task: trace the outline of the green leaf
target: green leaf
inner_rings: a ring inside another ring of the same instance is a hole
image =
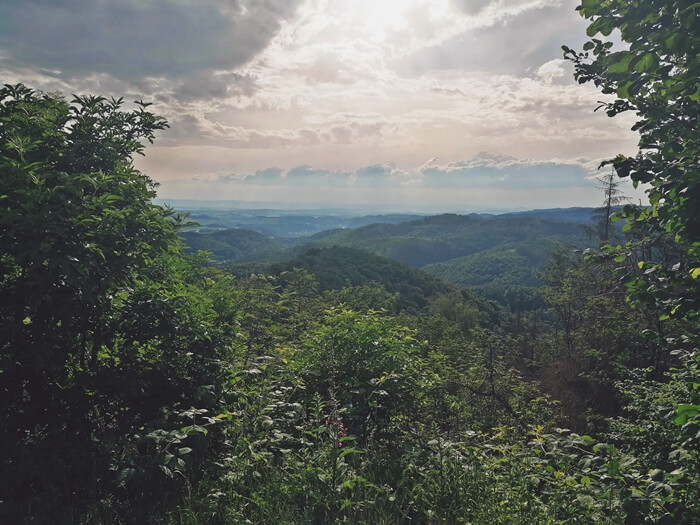
[[[625,73],[630,71],[632,61],[636,58],[635,54],[628,51],[623,51],[610,54],[605,60],[609,73]]]
[[[589,37],[594,37],[598,32],[605,36],[609,36],[614,28],[612,20],[608,18],[600,17],[588,26],[586,32]]]
[[[136,468],[128,467],[123,469],[118,473],[117,478],[117,486],[124,487],[128,481],[132,479],[136,474]]]
[[[684,14],[692,10],[696,10],[700,9],[700,2],[695,2],[697,3],[692,4],[686,8],[680,12]]]
[[[680,414],[674,418],[673,421],[675,425],[680,426],[684,425],[687,421],[687,415],[685,414]]]
[[[363,450],[355,448],[347,448],[349,449],[345,449],[339,454],[339,458],[343,458],[348,455],[351,454],[363,454],[364,452]]]
[[[634,83],[630,81],[625,83],[624,83],[619,86],[616,91],[617,96],[624,99],[628,98],[630,95],[629,89],[633,84]]]
[[[642,72],[649,72],[654,70],[658,68],[658,57],[653,53],[645,53],[634,65],[635,71]]]
[[[581,435],[581,440],[585,445],[590,446],[594,444],[595,444],[596,440],[590,436],[588,435],[583,435],[582,437]]]
[[[107,204],[113,204],[118,201],[122,200],[122,199],[119,195],[115,195],[109,194],[111,195],[105,195],[102,197],[102,201],[103,201]]]
[[[680,404],[676,409],[676,414],[683,415],[687,417],[693,417],[697,416],[700,412],[700,405],[690,404]]]
[[[664,43],[666,48],[670,51],[676,51],[680,46],[683,40],[681,33],[673,33],[672,35],[665,39]]]

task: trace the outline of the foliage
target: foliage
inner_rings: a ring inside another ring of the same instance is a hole
[[[285,264],[273,265],[271,272],[280,274],[295,268],[303,269],[313,274],[321,291],[345,288],[351,286],[363,286],[372,282],[379,282],[390,294],[397,294],[396,308],[416,311],[426,306],[431,298],[438,294],[454,290],[452,286],[416,269],[386,258],[377,256],[360,250],[343,247],[333,247],[329,248],[312,248],[296,259]]]
[[[616,419],[611,425],[611,436],[626,450],[635,455],[640,464],[648,474],[649,483],[648,493],[658,496],[663,505],[661,511],[667,522],[683,524],[695,523],[700,513],[700,493],[696,477],[700,464],[699,446],[700,436],[700,362],[696,353],[681,356],[680,367],[669,370],[664,381],[650,377],[649,370],[639,370],[629,379],[621,383],[621,390],[628,403],[626,409],[629,417]]]
[[[545,285],[542,294],[554,318],[553,326],[536,344],[535,363],[541,368],[538,375],[546,391],[561,401],[570,426],[579,430],[592,431],[591,424],[601,425],[603,416],[618,415],[620,407],[614,384],[628,369],[652,367],[661,371],[668,366],[669,360],[660,343],[657,331],[667,329],[659,327],[658,312],[651,308],[633,308],[626,300],[626,289],[615,275],[615,263],[609,259],[588,257],[584,253],[561,250],[553,254],[548,269],[541,277]]]
[[[686,471],[697,471],[697,394],[697,321],[699,313],[700,220],[697,210],[700,193],[700,172],[697,161],[700,154],[700,135],[696,127],[700,112],[700,90],[698,54],[700,50],[700,4],[688,0],[633,2],[618,0],[583,0],[578,9],[590,21],[587,36],[608,35],[617,30],[628,48],[614,51],[614,43],[593,37],[580,53],[564,47],[565,56],[574,62],[578,82],[592,82],[613,99],[600,105],[610,117],[629,111],[635,111],[638,119],[632,129],[639,132],[639,152],[634,156],[620,155],[602,164],[612,164],[619,177],[630,177],[635,187],[645,183],[650,207],[625,206],[621,215],[627,219],[624,229],[636,236],[624,246],[606,246],[603,252],[622,265],[619,270],[632,301],[658,310],[661,327],[654,334],[658,342],[681,359],[661,382],[657,369],[651,377],[637,371],[632,380],[621,384],[628,403],[629,418],[621,419],[612,426],[618,440],[650,470],[650,491],[664,503],[660,520],[669,523],[690,523],[698,520],[696,484],[688,479]],[[632,507],[629,519],[651,520],[651,516]],[[669,331],[670,320],[676,321]]]
[[[452,259],[446,262],[436,263],[424,267],[425,271],[455,284],[471,286],[488,285],[492,286],[522,284],[533,286],[538,284],[534,272],[534,266],[528,258],[519,251],[518,247],[503,246],[496,250],[483,251],[473,255]],[[545,255],[542,259],[547,259]]]
[[[92,96],[76,97],[69,103],[57,95],[37,93],[19,84],[0,89],[0,167],[3,205],[0,209],[0,381],[3,403],[0,436],[3,472],[0,514],[5,522],[44,521],[50,514],[56,522],[74,522],[107,509],[142,521],[164,501],[161,494],[178,486],[175,474],[197,470],[195,461],[185,458],[205,455],[207,446],[198,437],[205,429],[199,422],[184,429],[182,418],[188,418],[186,409],[197,403],[205,411],[214,405],[205,393],[218,368],[212,360],[223,346],[209,302],[199,290],[203,275],[181,257],[175,231],[182,218],[171,210],[152,205],[155,183],[133,168],[132,159],[166,122],[146,110],[147,104],[138,101],[134,110],[122,110],[123,101]]]
[[[686,2],[583,0],[580,12],[592,20],[590,35],[619,28],[630,49],[615,53],[607,42],[592,40],[581,55],[567,49],[581,81],[591,80],[619,99],[604,106],[609,114],[638,111],[641,154],[613,160],[617,173],[650,185],[651,209],[626,207],[628,244],[605,247],[596,257],[556,253],[543,277],[545,310],[531,292],[521,263],[541,261],[554,238],[579,235],[578,226],[537,219],[444,216],[338,232],[317,240],[331,247],[309,250],[295,261],[240,279],[212,267],[204,254],[185,256],[177,232],[184,218],[151,203],[156,185],[133,167],[132,159],[165,123],[139,103],[129,112],[121,100],[77,96],[70,104],[57,95],[36,93],[20,85],[0,89],[0,236],[0,363],[2,468],[0,518],[5,522],[111,523],[611,523],[696,523],[700,514],[697,482],[700,374],[697,353],[697,134],[693,125],[697,115],[697,5]],[[502,262],[508,275],[491,292],[509,305],[513,316],[497,304],[394,261],[335,244],[350,244],[420,265],[462,254],[474,278]],[[240,231],[223,231],[210,238],[242,249],[261,240]],[[565,421],[598,429],[602,439],[557,428]],[[506,238],[512,250],[476,255]]]
[[[633,285],[633,293],[642,299],[650,287],[669,314],[696,316],[700,309],[697,304],[700,251],[700,220],[697,213],[697,203],[700,198],[700,173],[696,161],[700,153],[700,137],[696,124],[700,115],[700,87],[697,58],[700,48],[699,4],[689,0],[632,2],[620,0],[584,0],[578,9],[582,15],[591,21],[587,32],[590,38],[600,34],[607,36],[617,29],[629,49],[614,51],[612,43],[599,38],[592,38],[580,53],[564,47],[566,56],[574,62],[578,82],[593,82],[603,93],[614,96],[615,100],[602,105],[609,117],[633,110],[639,118],[632,129],[640,133],[639,152],[634,156],[620,155],[607,162],[613,164],[619,176],[631,178],[634,185],[648,184],[649,208],[626,207],[624,213],[630,223],[639,222],[649,226],[648,235],[668,235],[685,251],[683,259],[668,266],[655,261],[644,261],[648,272]],[[688,293],[673,293],[679,287]],[[670,279],[675,286],[667,286]]]

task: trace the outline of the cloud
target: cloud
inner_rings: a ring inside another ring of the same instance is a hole
[[[558,1],[500,2],[478,2],[479,5],[488,5],[489,18],[482,23],[469,28],[433,45],[420,48],[396,61],[396,67],[405,75],[417,76],[438,70],[452,70],[478,71],[499,74],[525,75],[534,71],[543,63],[562,57],[561,44],[579,47],[585,40],[586,22],[574,12],[575,0]],[[474,5],[474,2],[465,1],[460,3]]]
[[[410,182],[410,172],[399,169],[392,163],[383,163],[360,168],[352,172],[317,168],[307,165],[297,166],[287,171],[277,168],[270,168],[263,170],[258,170],[255,174],[241,177],[237,175],[227,176],[226,181],[233,182],[244,182],[248,184],[260,184],[296,187],[307,186],[321,188],[354,187],[363,188],[392,188]],[[225,182],[220,176],[215,182]]]
[[[141,0],[24,0],[0,0],[0,46],[12,63],[49,68],[62,78],[99,73],[106,73],[116,78],[137,81],[160,76],[179,78],[238,67],[248,62],[264,49],[279,30],[281,22],[292,17],[301,0],[199,0],[195,3],[176,0],[162,0],[158,2],[145,2]]]
[[[286,170],[275,167],[258,170],[252,174],[242,174],[232,173],[218,176],[208,179],[212,183],[276,186],[292,188],[304,187],[327,188],[349,187],[388,188],[400,184],[401,180],[407,173],[390,163],[373,165],[361,168],[353,172],[318,168],[308,165],[302,165]]]
[[[192,111],[187,105],[181,105],[190,111],[178,111],[175,104],[167,116],[170,121],[171,129],[162,134],[165,145],[184,144],[207,144],[244,149],[278,150],[282,148],[312,148],[318,145],[368,145],[375,144],[382,139],[384,132],[391,131],[396,127],[388,123],[384,117],[376,114],[342,113],[312,117],[311,114],[305,119],[309,125],[295,128],[283,128],[279,126],[280,111],[273,108],[253,108],[245,110],[227,108],[221,109],[214,109],[206,113]],[[170,94],[164,94],[157,97],[167,102],[172,100]],[[241,121],[246,125],[228,124],[229,121]],[[256,116],[254,118],[245,118],[245,113]],[[268,126],[271,119],[273,126]],[[204,107],[210,107],[204,102]]]
[[[598,163],[586,159],[541,161],[515,158],[507,155],[496,155],[483,152],[473,157],[441,165],[435,157],[417,168],[406,170],[399,168],[393,163],[383,163],[362,167],[350,172],[318,168],[308,165],[297,166],[286,171],[276,167],[259,170],[252,174],[229,174],[212,178],[212,182],[223,183],[265,185],[269,186],[331,188],[345,187],[372,188],[384,190],[405,187],[472,189],[494,188],[534,190],[540,188],[590,188],[595,186],[594,174]]]
[[[473,15],[480,12],[487,6],[492,3],[492,0],[450,0],[451,4],[458,8],[461,11],[467,14]]]
[[[525,156],[540,159],[612,156],[620,152],[633,155],[637,138],[630,130],[632,114],[611,120],[593,110],[602,96],[594,87],[577,85],[561,57],[562,43],[578,49],[585,38],[585,22],[574,10],[576,0],[0,0],[0,74],[6,82],[24,82],[39,89],[75,93],[88,92],[154,101],[153,111],[166,117],[171,125],[137,162],[140,169],[162,183],[161,190],[168,193],[176,180],[183,194],[218,199],[228,195],[276,192],[284,200],[338,194],[337,199],[400,199],[404,192],[419,200],[455,198],[480,188],[496,193],[517,188],[535,192],[544,187],[575,188],[589,171],[584,161],[526,161]],[[515,156],[495,160],[471,156],[482,150]],[[195,176],[200,178],[185,188],[183,181]],[[419,165],[431,156],[443,160]]]
[[[208,179],[214,183],[274,186],[280,186],[293,188],[300,187],[335,187],[348,185],[350,180],[350,174],[344,172],[314,168],[308,165],[301,165],[285,171],[279,167],[274,167],[258,170],[252,174],[240,174],[234,173],[222,175]]]
[[[180,104],[203,99],[223,99],[229,97],[250,97],[257,91],[258,87],[255,77],[249,74],[241,74],[230,71],[207,72],[203,71],[185,79],[174,79],[168,83],[170,87],[169,91],[161,94],[168,102]]]
[[[284,183],[294,186],[333,187],[347,184],[348,174],[340,172],[316,169],[308,165],[304,165],[293,168],[286,173]]]
[[[240,126],[230,126],[198,116],[186,115],[184,116],[176,116],[171,126],[174,132],[169,131],[163,134],[165,145],[173,145],[186,143],[199,146],[207,145],[240,149],[267,150],[275,150],[306,146],[307,147],[319,143],[320,139],[317,131],[309,128],[291,129],[253,129]]]
[[[411,182],[411,173],[400,169],[393,163],[381,163],[361,168],[355,171],[352,178],[355,185],[364,187],[387,188],[410,184]]]
[[[254,174],[242,177],[229,175],[223,177],[228,177],[228,179],[219,177],[219,181],[236,181],[234,182],[242,181],[246,183],[249,183],[265,185],[273,185],[279,183],[283,170],[277,167],[267,168],[268,169],[257,170]]]
[[[590,180],[590,165],[586,160],[570,161],[552,160],[548,161],[520,160],[510,156],[481,153],[473,158],[439,165],[436,159],[431,160],[420,168],[426,187],[445,188],[496,188],[529,190],[527,189],[570,188],[589,187],[595,183]]]
[[[545,63],[538,68],[537,73],[537,78],[541,80],[546,84],[551,84],[560,79],[565,78],[571,78],[571,72],[572,68],[569,62],[563,59],[555,59]]]
[[[576,206],[597,206],[602,198],[594,178],[598,162],[582,158],[568,160],[556,159],[543,160],[521,159],[506,155],[481,153],[473,157],[443,164],[434,158],[412,169],[402,169],[392,162],[372,164],[349,171],[336,170],[303,165],[286,170],[276,167],[259,170],[251,174],[229,173],[217,175],[203,174],[195,180],[191,177],[173,180],[165,186],[165,198],[192,198],[193,194],[210,199],[233,199],[247,201],[274,201],[300,204],[313,202],[315,207],[333,205],[371,205],[386,209],[396,205],[404,208],[463,211],[521,209]],[[625,193],[636,199],[644,196],[625,187]]]
[[[388,125],[383,122],[351,122],[341,125],[332,126],[329,131],[321,135],[328,142],[339,144],[356,144],[380,138],[382,131]]]
[[[328,83],[346,85],[351,85],[357,81],[360,73],[356,65],[348,64],[337,50],[334,50],[334,54],[328,51],[321,51],[317,56],[311,57],[310,62],[305,64],[299,64],[292,72],[305,78],[306,82],[310,85],[314,85]]]
[[[450,3],[466,14],[471,15],[482,13],[488,13],[492,16],[500,14],[501,17],[508,15],[516,15],[524,11],[560,4],[562,0],[450,0]]]

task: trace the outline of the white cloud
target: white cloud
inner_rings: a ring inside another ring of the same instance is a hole
[[[229,192],[279,188],[281,198],[302,198],[282,190],[293,180],[305,184],[309,196],[320,187],[346,188],[348,198],[400,198],[420,189],[428,198],[447,197],[445,187],[493,189],[507,180],[511,189],[526,180],[565,186],[589,169],[582,162],[552,161],[556,158],[604,157],[634,151],[635,135],[629,132],[629,118],[611,120],[593,110],[602,96],[595,88],[574,83],[570,65],[561,60],[561,43],[576,47],[584,40],[585,23],[574,11],[577,0],[205,0],[197,3],[167,0],[158,3],[123,0],[86,3],[82,0],[26,1],[20,10],[15,2],[0,0],[0,73],[6,81],[24,81],[42,89],[103,94],[155,100],[153,108],[172,123],[138,165],[162,184],[161,192],[187,191],[217,198]],[[426,159],[435,156],[442,160],[419,169]],[[382,189],[368,197],[360,189]],[[498,157],[475,156],[485,150]]]
[[[505,155],[496,155],[482,152],[471,158],[441,164],[438,158],[433,158],[417,167],[408,169],[399,168],[395,163],[383,163],[362,167],[352,171],[332,170],[305,165],[296,166],[287,170],[275,167],[258,170],[252,174],[238,173],[210,176],[208,180],[217,184],[226,182],[234,184],[260,184],[289,187],[307,186],[326,187],[349,186],[380,188],[394,187],[404,185],[430,187],[478,188],[483,187],[517,188],[526,187],[590,187],[592,178],[598,163],[586,159],[566,160],[553,159],[545,161],[529,159],[518,159]]]
[[[570,72],[566,70],[569,64],[566,60],[560,59],[554,59],[542,64],[537,71],[537,78],[547,84],[551,84],[557,80],[561,79],[568,76],[570,78]]]
[[[519,159],[506,155],[494,155],[483,152],[472,158],[440,165],[435,161],[423,166],[421,172],[425,178],[425,185],[431,187],[479,188],[498,187],[506,189],[559,188],[565,187],[572,188],[591,187],[587,162],[554,160],[542,161],[527,159]]]

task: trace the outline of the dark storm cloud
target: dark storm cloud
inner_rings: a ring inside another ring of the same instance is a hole
[[[92,73],[106,73],[123,80],[138,80],[145,77],[162,76],[180,78],[206,71],[229,69],[245,64],[266,46],[279,29],[281,21],[293,16],[301,0],[200,0],[193,2],[182,0],[0,0],[0,53],[15,65],[58,70],[60,75],[67,77]]]
[[[202,72],[185,79],[171,82],[173,99],[182,102],[186,102],[198,99],[206,99],[223,98],[229,96],[252,96],[257,88],[256,79],[248,75],[241,75],[234,72],[213,73],[207,72]]]

